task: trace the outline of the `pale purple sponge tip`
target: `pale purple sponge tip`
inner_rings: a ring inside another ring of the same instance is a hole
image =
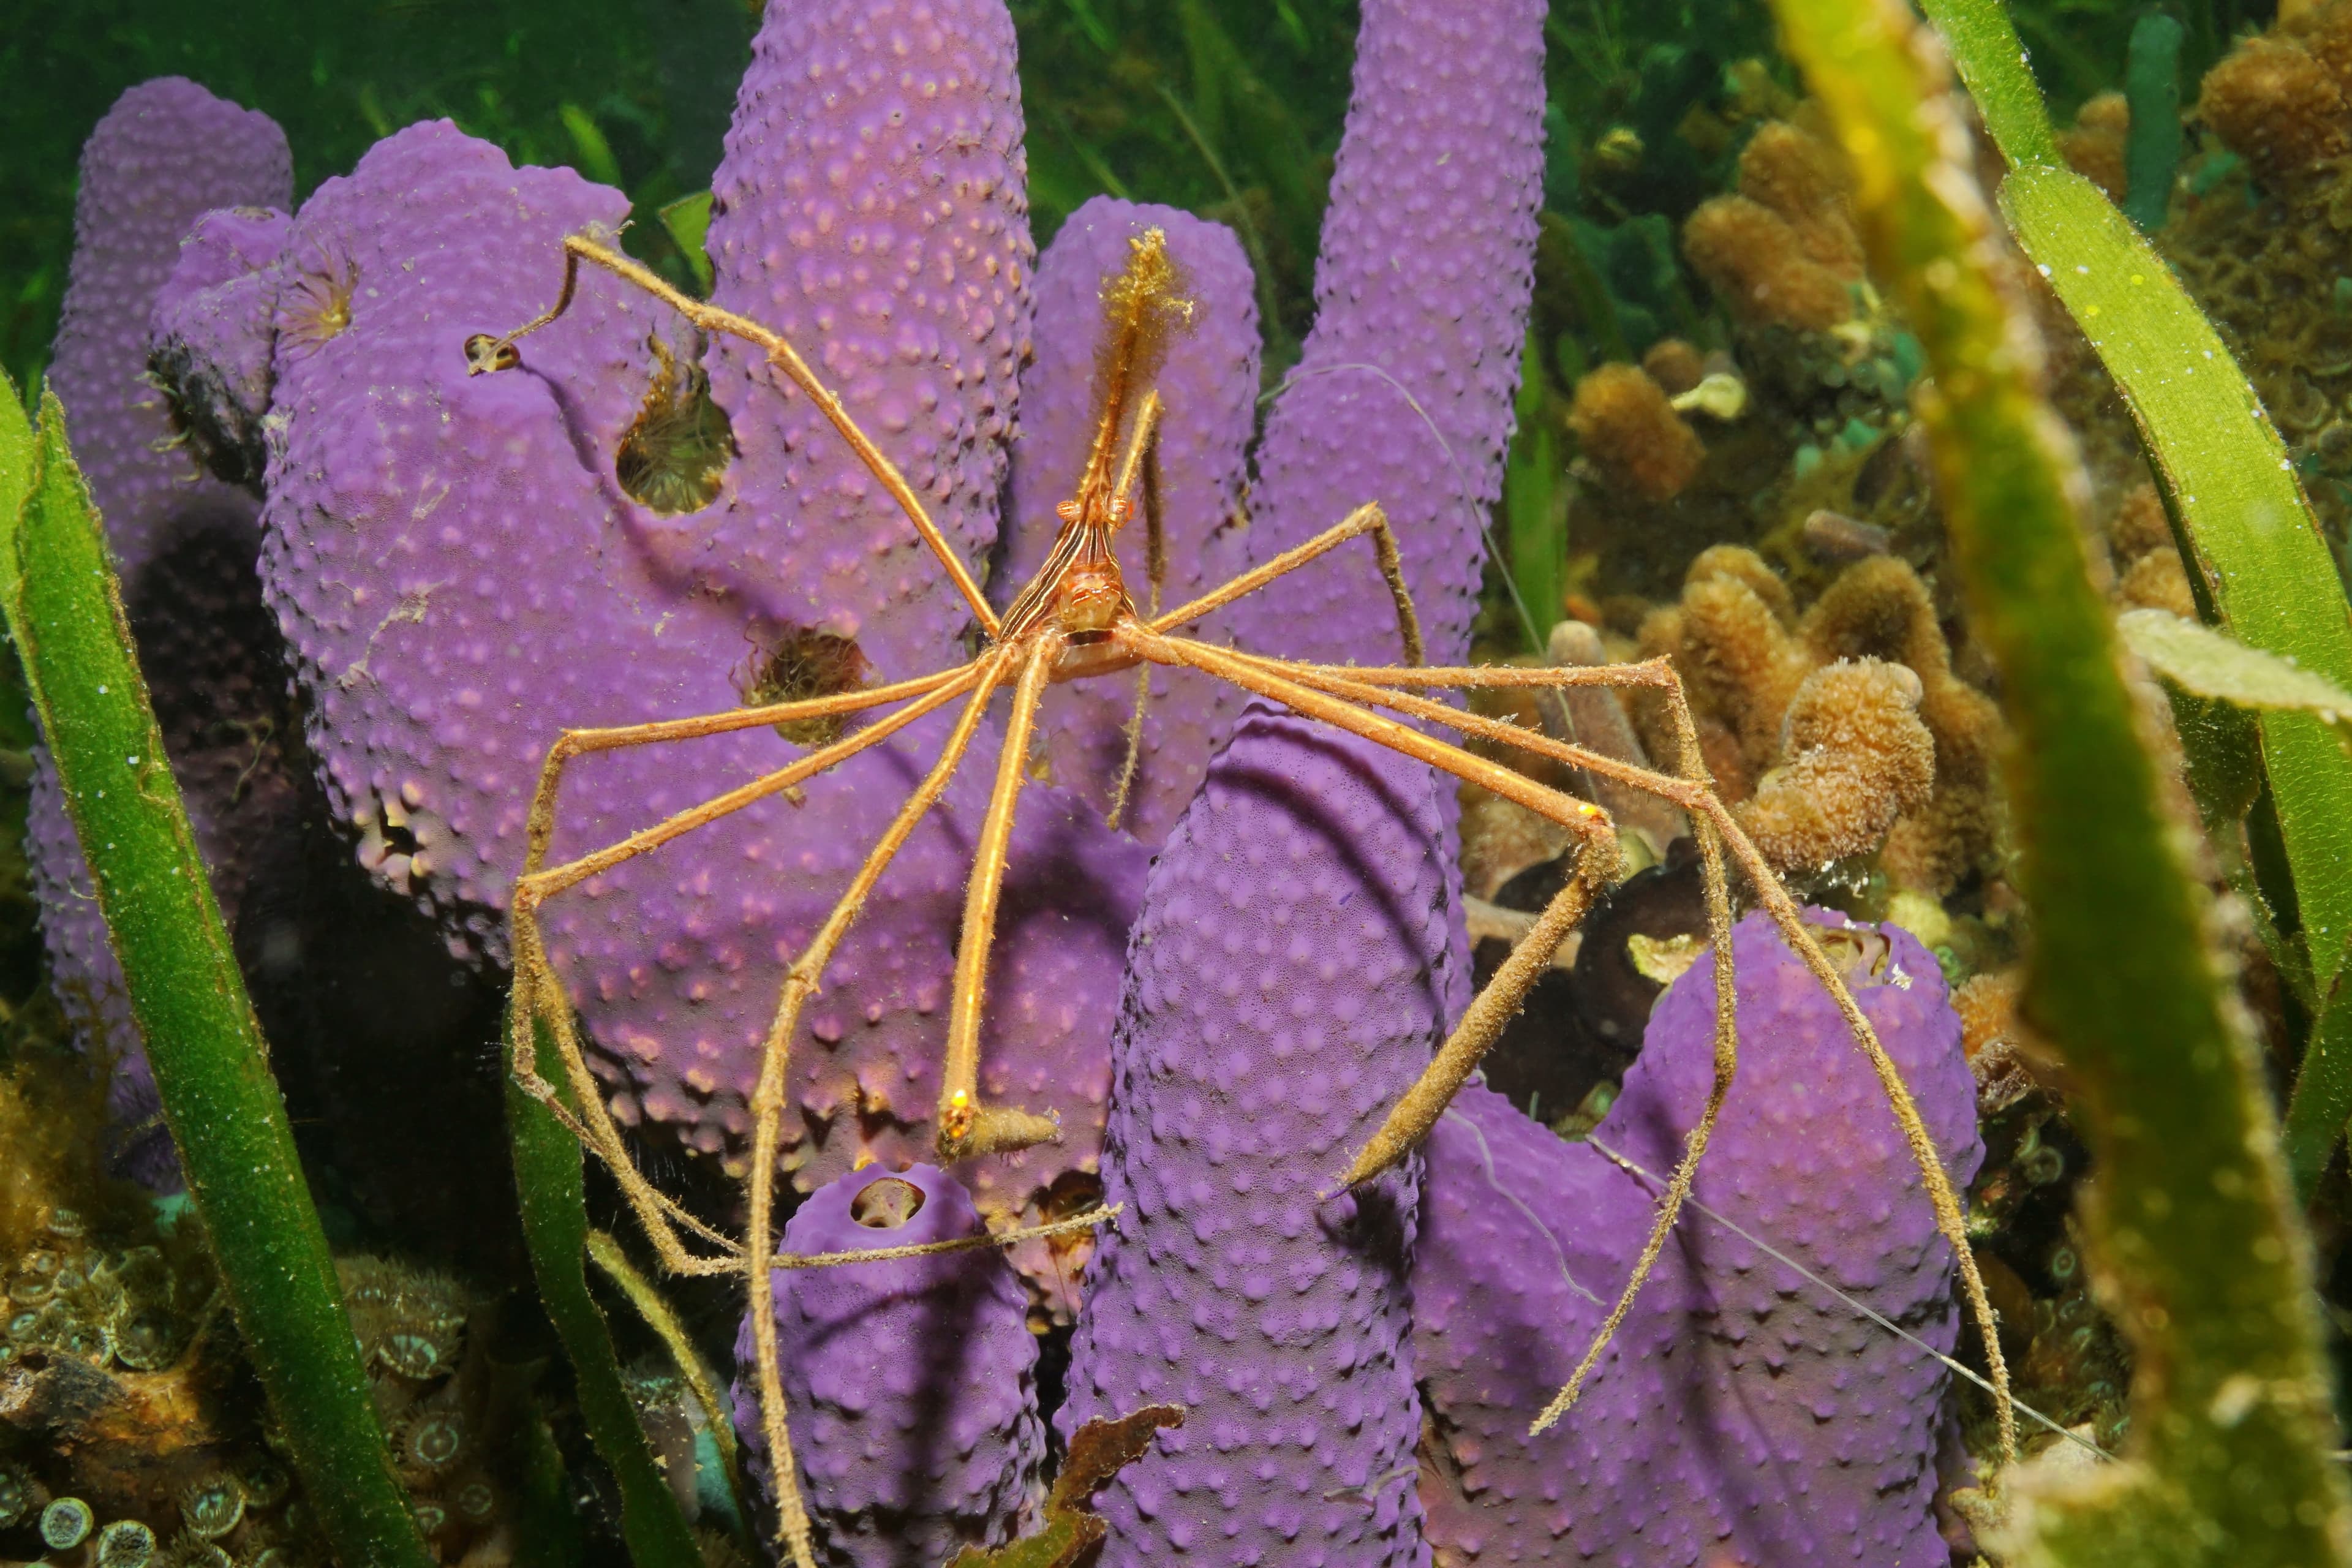
[[[994,584],[1000,605],[1020,591],[1044,562],[1061,526],[1055,509],[1075,495],[1091,445],[1100,405],[1096,359],[1103,331],[1102,289],[1129,263],[1133,240],[1152,227],[1162,230],[1192,308],[1190,327],[1173,337],[1153,382],[1163,401],[1150,496],[1162,540],[1160,579],[1154,589],[1147,518],[1129,522],[1118,541],[1129,591],[1140,610],[1171,609],[1220,585],[1244,569],[1242,505],[1259,380],[1260,344],[1252,272],[1239,242],[1227,228],[1172,208],[1097,197],[1076,211],[1057,234],[1039,264],[1034,360],[1022,378],[1022,439],[1013,453],[1005,544]],[[1198,786],[1222,728],[1220,685],[1201,673],[1152,666],[1134,783],[1120,826],[1148,846],[1161,843]],[[1133,679],[1098,679],[1051,688],[1042,710],[1053,778],[1106,813],[1115,802],[1137,698]]]
[[[1175,1562],[1363,1568],[1427,1563],[1412,1475],[1418,1421],[1411,1354],[1409,1280],[1419,1161],[1354,1193],[1332,1194],[1349,1160],[1426,1063],[1441,1026],[1451,912],[1436,853],[1436,805],[1425,769],[1294,717],[1250,709],[1154,868],[1132,941],[1127,996],[1114,1037],[1113,1112],[1106,1138],[1106,1199],[1127,1205],[1103,1240],[1089,1273],[1060,1427],[1167,1401],[1189,1415],[1104,1490],[1098,1507],[1111,1526],[1103,1568]]]
[[[995,1545],[1013,1535],[1040,1496],[1045,1436],[1033,1384],[1037,1342],[1026,1326],[1024,1289],[995,1247],[776,1273],[773,1294],[782,1384],[802,1484],[826,1568],[937,1568],[966,1543]],[[845,1175],[810,1195],[785,1227],[784,1251],[800,1256],[926,1244],[983,1234],[970,1195],[941,1170],[919,1163],[895,1174],[878,1165]],[[757,1405],[753,1340],[748,1321],[737,1339],[736,1425],[763,1472],[766,1455]]]
[[[1589,1144],[1564,1142],[1484,1088],[1466,1089],[1430,1139],[1422,1242],[1415,1262],[1415,1356],[1439,1439],[1422,1485],[1433,1547],[1458,1563],[1573,1563],[1688,1568],[1727,1561],[1941,1568],[1949,1557],[1930,1514],[1947,1373],[1937,1363],[1707,1215],[1690,1208],[1574,1410],[1539,1438],[1526,1434],[1583,1353],[1643,1247],[1659,1188],[1608,1160],[1605,1146],[1664,1178],[1699,1112],[1712,1072],[1713,964],[1703,957],[1659,1001],[1623,1091]],[[1958,1336],[1952,1257],[1876,1078],[1831,999],[1761,914],[1735,931],[1742,1066],[1693,1191],[1701,1204],[1946,1354]],[[1909,934],[1810,914],[1909,1088],[1954,1183],[1963,1186],[1979,1163],[1972,1084],[1938,965]]]
[[[967,564],[977,571],[993,542],[1019,366],[1028,349],[1031,241],[1013,24],[1001,0],[859,0],[770,6],[756,39],[715,184],[709,246],[717,275],[712,303],[756,318],[793,342],[904,473]],[[899,510],[820,414],[748,344],[724,341],[712,353],[711,384],[743,448],[735,492],[696,521],[697,566],[771,620],[854,637],[884,680],[919,675],[953,660],[971,613]]]
[[[105,518],[110,542],[126,580],[180,531],[214,525],[226,514],[251,531],[252,502],[227,488],[200,478],[186,450],[156,448],[172,433],[163,400],[146,378],[150,310],[180,259],[182,241],[205,213],[218,207],[288,205],[291,195],[290,155],[284,136],[269,117],[225,101],[187,79],[166,77],[131,88],[99,123],[84,147],[76,214],[76,247],[48,380],[66,407],[79,459]]]
[[[1433,665],[1465,662],[1483,559],[1482,521],[1498,495],[1531,292],[1544,107],[1542,0],[1365,0],[1346,133],[1339,151],[1317,272],[1317,322],[1270,419],[1260,454],[1250,553],[1258,562],[1303,542],[1367,500],[1380,502],[1395,530]],[[1261,653],[1337,662],[1393,658],[1396,621],[1365,545],[1359,543],[1237,604],[1224,620],[1238,645]]]

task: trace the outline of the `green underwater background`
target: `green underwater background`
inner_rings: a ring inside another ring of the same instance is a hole
[[[2006,1364],[1964,1329],[1937,1513],[1956,1563],[2352,1563],[2343,1415],[2352,1408],[2352,861],[2332,851],[2352,815],[2352,80],[2327,110],[2315,73],[2352,62],[2351,34],[2253,0],[1937,0],[1924,6],[1973,103],[1966,159],[1909,115],[1944,69],[1873,32],[1871,0],[1552,0],[1534,300],[1473,642],[1477,661],[1538,668],[1667,659],[1694,694],[1697,749],[1744,829],[1805,900],[1916,936],[1952,986],[1985,1148],[1966,1220]],[[0,683],[0,1282],[17,1292],[0,1371],[69,1362],[184,1384],[147,1396],[0,1394],[0,1561],[278,1568],[373,1539],[384,1563],[721,1564],[778,1560],[713,1374],[734,1344],[738,1280],[655,1278],[611,1182],[505,1079],[503,975],[457,971],[431,923],[379,894],[319,806],[278,911],[366,950],[361,971],[272,973],[258,926],[209,960],[250,994],[248,1091],[284,1095],[281,1202],[239,1247],[102,1170],[106,1098],[51,991],[25,845],[35,746],[70,672],[134,669],[105,598],[72,595],[104,563],[71,460],[37,401],[68,278],[80,145],[125,88],[179,74],[285,128],[299,202],[400,127],[443,116],[524,164],[564,165],[629,197],[622,249],[680,291],[707,291],[709,190],[760,15],[739,0],[362,0],[348,6],[11,0],[0,25],[0,364],[34,414],[0,435],[0,500],[21,518],[0,556],[11,631],[70,626]],[[1264,416],[1316,323],[1315,269],[1360,17],[1337,0],[1013,0],[1036,245],[1096,195],[1172,205],[1229,226],[1255,273]],[[1608,989],[1564,958],[1495,1047],[1486,1082],[1561,1138],[1587,1138],[1619,1095],[1651,1003],[1696,960],[1707,929],[1684,819],[1557,762],[1524,769],[1614,812],[1633,873],[1595,923],[1617,944]],[[1475,788],[1463,793],[1464,874],[1483,981],[1574,869],[1565,832]],[[262,1413],[307,1373],[274,1361],[341,1295],[367,1398],[300,1422]],[[400,1491],[324,1521],[296,1470],[375,1444],[391,1441]],[[1564,731],[1617,757],[1666,754],[1664,710],[1601,694]],[[1076,1568],[1094,1524],[1064,1486],[1036,1535],[959,1568]],[[102,1508],[75,1535],[68,1491],[172,1497],[178,1514],[107,1556]],[[649,1138],[645,1173],[691,1207],[730,1201],[717,1162]],[[1152,1441],[1149,1424],[1055,1447],[1064,1475],[1112,1474]],[[240,1273],[316,1274],[275,1329],[250,1318]],[[1472,711],[1554,734],[1562,721],[1531,697],[1502,691]],[[2045,1420],[2007,1462],[1997,1374]],[[1068,1313],[1032,1307],[1055,1394],[1069,1357]],[[269,744],[302,763],[301,711],[289,696]],[[89,721],[115,746],[153,732],[129,709]],[[204,944],[167,915],[117,942]],[[2011,351],[2021,321],[2050,346],[2039,372]],[[1945,199],[1955,178],[1999,202]]]

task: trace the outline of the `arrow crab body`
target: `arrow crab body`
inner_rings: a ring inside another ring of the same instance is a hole
[[[1402,1159],[1425,1137],[1558,948],[1621,868],[1613,826],[1603,810],[1435,736],[1441,730],[1569,764],[1656,795],[1689,814],[1702,858],[1717,973],[1716,1079],[1624,1294],[1539,1427],[1559,1418],[1591,1371],[1671,1230],[1735,1072],[1738,1046],[1727,851],[1789,944],[1831,995],[1874,1068],[1912,1149],[1981,1328],[1991,1327],[1983,1287],[1965,1242],[1958,1200],[1902,1079],[1795,905],[1710,786],[1680,685],[1666,661],[1580,668],[1427,668],[1396,542],[1377,500],[1365,500],[1316,537],[1172,609],[1160,610],[1154,373],[1170,337],[1189,326],[1192,308],[1160,230],[1136,236],[1125,268],[1104,281],[1093,437],[1076,490],[1059,505],[1060,531],[1045,563],[1001,616],[900,472],[786,339],[751,320],[689,299],[613,248],[583,237],[566,239],[562,289],[548,312],[509,333],[467,340],[469,369],[492,374],[521,363],[518,342],[569,308],[583,263],[607,270],[661,300],[701,331],[745,341],[813,401],[923,539],[982,629],[980,648],[966,663],[884,686],[627,727],[563,731],[547,756],[530,810],[528,855],[511,902],[516,1073],[610,1167],[667,1268],[681,1273],[740,1272],[748,1290],[763,1426],[776,1466],[784,1534],[799,1563],[811,1561],[783,1414],[771,1297],[775,1255],[774,1196],[789,1042],[873,888],[969,756],[994,694],[1009,688],[1012,704],[964,897],[936,1124],[940,1162],[1017,1151],[1059,1136],[1052,1116],[981,1099],[980,1045],[990,961],[1013,828],[1048,686],[1163,668],[1191,669],[1481,786],[1563,826],[1578,843],[1575,868],[1407,1093],[1334,1185],[1367,1182]],[[786,973],[753,1092],[747,1232],[739,1244],[692,1216],[639,1173],[597,1089],[538,924],[541,905],[600,873],[836,766],[935,711],[954,709],[943,747]],[[565,765],[590,753],[858,714],[866,722],[782,767],[567,863],[547,865]],[[1360,537],[1369,541],[1396,613],[1402,662],[1381,668],[1269,658],[1183,635],[1185,627]],[[1674,773],[1647,771],[1424,696],[1487,687],[1647,688],[1664,699],[1680,741]],[[1147,534],[1150,589],[1139,607],[1115,544],[1139,521]],[[536,1065],[542,1027],[582,1110],[566,1111]],[[1139,679],[1126,759],[1132,778],[1145,694]],[[1101,1210],[997,1241],[1097,1223]],[[1986,1332],[1990,1360],[2005,1387],[1998,1343]]]

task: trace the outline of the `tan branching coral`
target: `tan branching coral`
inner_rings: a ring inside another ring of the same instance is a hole
[[[2352,150],[2347,132],[2347,107],[2341,81],[2328,67],[2341,58],[2334,52],[2325,63],[2293,35],[2272,34],[2247,39],[2208,73],[2200,89],[2197,115],[2266,179],[2289,180]]]
[[[2101,188],[2113,200],[2121,203],[2127,195],[2126,150],[2130,120],[2127,100],[2120,91],[2105,91],[2087,100],[2077,111],[2075,125],[2059,135],[2060,151],[2068,163]]]
[[[1706,454],[1697,436],[1675,409],[1665,390],[1643,369],[1622,363],[1600,366],[1579,380],[1568,420],[1583,455],[1608,486],[1652,501],[1668,501],[1681,492],[1697,472]]]
[[[1644,657],[1672,656],[1684,678],[1699,723],[1702,753],[1726,795],[1744,799],[1778,752],[1781,716],[1816,662],[1793,634],[1789,589],[1758,554],[1742,547],[1717,546],[1702,552],[1690,566],[1681,604],[1654,613],[1642,626],[1641,647]],[[1654,750],[1670,743],[1654,727],[1658,715],[1644,714],[1652,727],[1645,735]]]
[[[1936,742],[1917,716],[1922,682],[1908,668],[1874,659],[1834,663],[1814,671],[1799,689],[1784,717],[1780,750],[1786,761],[1762,776],[1755,795],[1736,808],[1742,824],[1768,859],[1782,868],[1822,868],[1875,848],[1901,816],[1927,805],[1935,784]]]
[[[1737,317],[1753,323],[1776,322],[1806,331],[1826,331],[1856,313],[1852,286],[1863,278],[1863,255],[1838,155],[1827,142],[1792,123],[1774,120],[1760,127],[1741,154],[1737,194],[1717,197],[1698,205],[1685,224],[1684,253]]]
[[[1890,832],[1880,864],[1896,885],[1940,894],[1948,890],[1992,853],[1998,827],[1994,770],[2000,720],[1993,700],[1953,674],[1948,647],[1928,588],[1906,563],[1888,556],[1859,562],[1836,579],[1808,613],[1803,630],[1807,645],[1822,659],[1876,658],[1906,665],[1922,682],[1918,713],[1936,742],[1936,789],[1924,808],[1906,815]]]
[[[1722,545],[1694,561],[1680,603],[1653,612],[1641,627],[1642,654],[1673,658],[1691,696],[1703,755],[1725,796],[1741,802],[1766,855],[1785,870],[1811,870],[1875,848],[1892,885],[1939,897],[1990,860],[1999,828],[1992,760],[2000,723],[1992,700],[1958,677],[1931,594],[1910,565],[1890,555],[1867,558],[1846,567],[1800,619],[1784,584],[1753,551]],[[1671,744],[1656,714],[1636,705],[1635,716],[1652,750]],[[1932,768],[1919,767],[1921,739],[1932,748]],[[1822,798],[1804,808],[1799,798],[1818,790]]]

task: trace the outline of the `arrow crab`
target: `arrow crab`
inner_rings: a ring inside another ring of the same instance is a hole
[[[788,340],[754,320],[694,300],[597,238],[566,238],[562,288],[551,309],[513,331],[467,339],[468,369],[479,375],[520,367],[520,342],[570,308],[583,265],[604,269],[658,300],[701,332],[744,342],[813,404],[904,514],[981,628],[979,648],[961,664],[879,686],[647,723],[564,731],[548,752],[530,803],[527,857],[509,911],[514,978],[512,1058],[520,1080],[608,1165],[666,1266],[679,1274],[741,1274],[753,1326],[762,1424],[777,1464],[783,1528],[799,1561],[809,1561],[783,1411],[771,1294],[776,1256],[775,1186],[790,1041],[875,885],[971,754],[992,698],[1009,689],[1010,709],[965,890],[946,1032],[935,1141],[941,1162],[1020,1150],[1057,1138],[1053,1118],[982,1098],[982,1026],[1013,818],[1040,736],[1040,703],[1049,685],[1166,668],[1194,670],[1513,801],[1567,829],[1577,846],[1575,868],[1465,1012],[1424,1072],[1334,1184],[1360,1184],[1401,1161],[1426,1136],[1559,947],[1621,869],[1615,830],[1605,811],[1433,734],[1436,730],[1587,771],[1667,801],[1689,816],[1700,855],[1717,980],[1714,1080],[1630,1280],[1573,1375],[1538,1423],[1538,1431],[1566,1413],[1670,1235],[1735,1073],[1738,1055],[1728,867],[1735,862],[1785,940],[1832,997],[1885,1089],[1954,1253],[2002,1396],[2003,1446],[2012,1443],[2003,1365],[1956,1194],[1903,1079],[1791,898],[1710,784],[1680,682],[1666,660],[1569,669],[1427,666],[1394,535],[1377,499],[1364,500],[1318,535],[1170,610],[1157,608],[1164,567],[1153,478],[1162,402],[1152,377],[1169,340],[1190,324],[1184,280],[1159,229],[1134,236],[1125,267],[1104,280],[1091,444],[1046,560],[1001,615],[899,469]],[[747,1229],[739,1242],[692,1215],[639,1173],[598,1089],[539,923],[543,904],[612,868],[823,773],[938,710],[952,709],[955,721],[933,761],[789,968],[766,1036],[753,1097]],[[863,722],[781,767],[583,855],[550,866],[566,765],[585,755],[758,728],[861,719]],[[1375,668],[1276,659],[1184,635],[1203,617],[1293,572],[1339,568],[1321,560],[1363,539],[1394,608],[1401,663]],[[1428,693],[1577,685],[1649,690],[1666,705],[1679,745],[1672,772],[1649,770],[1457,708]],[[1147,605],[1139,608],[1118,546],[1143,534]],[[581,1110],[569,1110],[537,1063],[542,1029]],[[1102,1210],[988,1240],[999,1243],[1100,1222]],[[1131,778],[1145,693],[1139,686],[1126,755]]]

